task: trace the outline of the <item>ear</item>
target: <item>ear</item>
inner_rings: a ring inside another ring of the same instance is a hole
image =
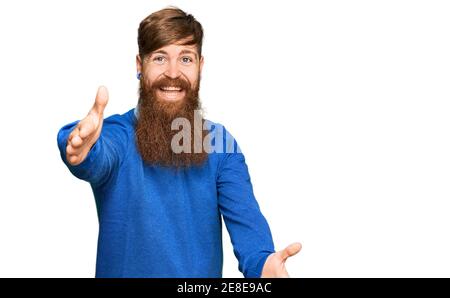
[[[204,58],[205,57],[201,56],[200,61],[200,72],[201,74],[204,62]]]
[[[138,53],[136,56],[136,67],[137,73],[141,73],[142,71],[142,62],[140,57]]]

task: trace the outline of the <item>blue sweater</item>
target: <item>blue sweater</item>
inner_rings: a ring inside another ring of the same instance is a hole
[[[180,170],[145,164],[137,150],[134,129],[136,122],[134,108],[122,115],[114,115],[104,119],[101,135],[83,162],[76,166],[70,165],[66,159],[65,149],[68,137],[78,121],[66,125],[59,130],[57,140],[62,159],[72,174],[90,183],[95,199],[99,223],[99,232],[97,254],[96,277],[221,277],[223,260],[222,245],[222,216],[231,238],[234,253],[239,262],[239,270],[247,277],[260,277],[265,260],[274,250],[271,232],[254,196],[248,170],[242,153],[210,153],[204,165]],[[224,128],[218,124],[213,124],[213,129]]]

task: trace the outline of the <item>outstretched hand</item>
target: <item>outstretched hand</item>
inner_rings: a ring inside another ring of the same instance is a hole
[[[103,120],[103,113],[108,101],[109,96],[106,87],[100,86],[98,89],[94,104],[86,117],[78,122],[77,126],[73,129],[68,138],[66,149],[66,157],[68,162],[72,165],[77,165],[84,161],[90,150],[100,136]]]
[[[285,264],[286,260],[290,257],[296,255],[300,251],[302,247],[301,243],[293,243],[284,249],[280,251],[271,254],[267,258],[263,268],[261,278],[285,278],[290,277],[286,269]]]

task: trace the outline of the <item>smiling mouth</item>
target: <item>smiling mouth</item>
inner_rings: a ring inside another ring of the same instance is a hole
[[[184,96],[184,89],[180,87],[168,86],[163,86],[165,87],[160,87],[159,90],[163,98],[167,99],[168,100],[177,100]]]

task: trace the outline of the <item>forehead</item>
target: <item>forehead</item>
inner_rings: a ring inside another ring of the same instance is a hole
[[[196,45],[184,45],[180,44],[176,43],[178,44],[171,44],[160,48],[154,51],[153,53],[165,53],[169,55],[176,55],[190,53],[197,55],[198,55],[198,53]]]

